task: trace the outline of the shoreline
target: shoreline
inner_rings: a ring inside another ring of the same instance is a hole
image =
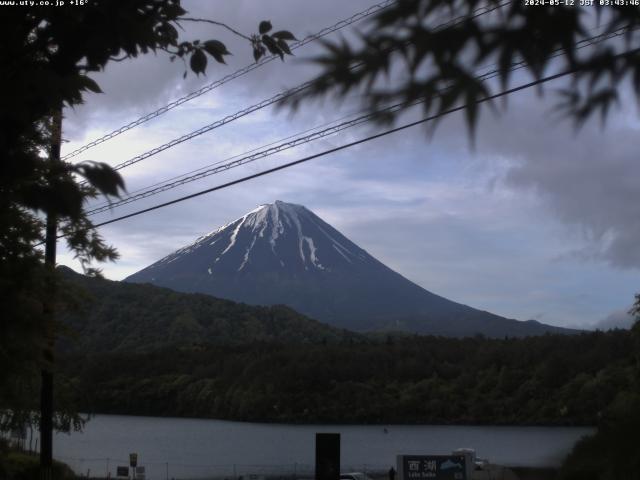
[[[82,411],[81,415],[89,416],[88,420],[96,416],[114,416],[171,419],[226,422],[248,424],[287,426],[365,426],[378,427],[400,426],[404,427],[411,426],[422,427],[426,426],[443,427],[473,427],[522,428],[579,428],[596,429],[598,425],[592,424],[570,423],[486,423],[478,422],[474,423],[442,422],[399,422],[395,421],[383,422],[346,422],[326,420],[319,420],[283,421],[263,419],[245,419],[205,417],[135,413],[96,412],[88,413]]]

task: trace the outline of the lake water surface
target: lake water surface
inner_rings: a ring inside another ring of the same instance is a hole
[[[594,431],[589,428],[396,425],[377,426],[359,425],[291,425],[250,423],[197,419],[165,418],[107,415],[97,415],[90,420],[83,433],[56,434],[54,441],[54,457],[66,462],[81,474],[90,469],[92,475],[115,475],[117,465],[128,465],[129,452],[138,453],[139,464],[144,466],[147,480],[242,476],[261,473],[296,473],[302,475],[313,471],[316,432],[341,433],[341,463],[343,471],[386,470],[393,465],[397,454],[449,454],[454,448],[467,447],[474,448],[478,456],[494,463],[515,466],[557,466],[580,437]]]

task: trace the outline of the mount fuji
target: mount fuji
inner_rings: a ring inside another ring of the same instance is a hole
[[[259,207],[128,277],[126,282],[149,283],[188,293],[203,293],[240,302],[257,305],[285,304],[308,316],[338,327],[359,331],[387,330],[451,336],[466,336],[480,333],[492,337],[537,335],[548,332],[567,333],[571,331],[530,320],[525,322],[508,319],[449,300],[424,289],[387,267],[303,206],[278,201]]]

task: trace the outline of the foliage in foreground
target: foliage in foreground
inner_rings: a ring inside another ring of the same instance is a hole
[[[595,435],[587,437],[580,441],[566,460],[560,473],[561,480],[637,480],[640,476],[640,394],[625,392],[619,395],[608,410]]]
[[[0,478],[4,480],[40,480],[39,460],[37,456],[18,451],[9,447],[4,441],[0,440]],[[54,460],[52,470],[52,480],[75,480],[77,477],[68,466]]]
[[[466,105],[464,113],[471,134],[478,125],[480,111],[491,104],[481,102],[500,91],[514,86],[513,68],[517,66],[530,79],[539,81],[551,73],[551,64],[569,76],[569,86],[558,91],[556,109],[574,120],[578,126],[599,114],[603,120],[622,98],[622,85],[628,81],[632,88],[628,90],[637,99],[640,95],[640,52],[635,32],[640,22],[640,10],[598,1],[587,10],[559,4],[557,8],[533,8],[529,2],[492,0],[414,0],[395,2],[371,17],[366,32],[356,41],[337,40],[324,42],[324,52],[314,60],[323,70],[303,93],[283,101],[296,106],[314,98],[334,97],[341,99],[350,94],[358,94],[365,108],[379,114],[382,121],[396,120],[410,105],[419,102],[425,117],[442,115],[459,105]],[[601,35],[624,35],[625,42],[610,42],[589,48],[582,48],[591,41],[596,24]],[[490,64],[498,81],[490,83],[477,74]],[[543,93],[543,85],[538,85],[538,93]],[[397,109],[385,109],[390,105],[398,105]],[[494,12],[488,20],[487,11]]]
[[[89,75],[103,70],[110,62],[131,59],[153,52],[164,52],[184,62],[186,76],[188,68],[196,74],[205,73],[209,57],[221,64],[230,53],[222,42],[216,39],[184,41],[179,35],[180,21],[202,21],[224,27],[245,38],[253,48],[256,61],[269,52],[282,58],[291,53],[287,42],[296,39],[286,30],[272,32],[271,22],[263,21],[258,26],[258,33],[249,37],[213,20],[187,18],[179,0],[131,0],[115,3],[109,0],[92,0],[77,8],[56,8],[52,5],[41,5],[36,8],[3,8],[0,17],[0,82],[4,87],[0,91],[0,308],[3,314],[0,318],[0,404],[11,404],[14,409],[30,398],[22,396],[21,381],[30,382],[40,369],[52,369],[52,358],[49,345],[58,332],[49,312],[59,299],[54,274],[44,264],[40,247],[45,237],[46,217],[52,219],[50,233],[63,234],[69,249],[80,262],[87,273],[99,273],[89,264],[118,258],[117,252],[102,239],[84,210],[84,202],[99,195],[114,197],[124,192],[124,181],[116,171],[106,163],[55,161],[59,154],[62,109],[82,104],[87,93],[102,93],[99,86]]]
[[[560,480],[636,480],[640,478],[640,322],[636,321],[629,335],[633,343],[630,353],[631,368],[628,388],[620,391],[601,416],[596,433],[580,441],[565,461],[560,473]],[[638,319],[640,312],[640,294],[636,294],[636,302],[630,312]]]

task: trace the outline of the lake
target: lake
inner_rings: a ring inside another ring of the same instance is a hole
[[[476,449],[477,455],[494,463],[513,466],[557,466],[579,438],[593,431],[589,428],[398,425],[373,426],[367,425],[294,425],[247,423],[215,420],[104,415],[97,415],[91,419],[82,433],[56,434],[54,441],[54,457],[67,463],[79,473],[107,476],[107,470],[114,476],[118,465],[128,465],[129,452],[138,453],[138,463],[145,467],[147,480],[246,476],[250,474],[287,473],[303,475],[313,472],[316,432],[341,433],[341,463],[343,471],[386,471],[394,463],[397,454],[449,454],[454,448],[467,447]]]

